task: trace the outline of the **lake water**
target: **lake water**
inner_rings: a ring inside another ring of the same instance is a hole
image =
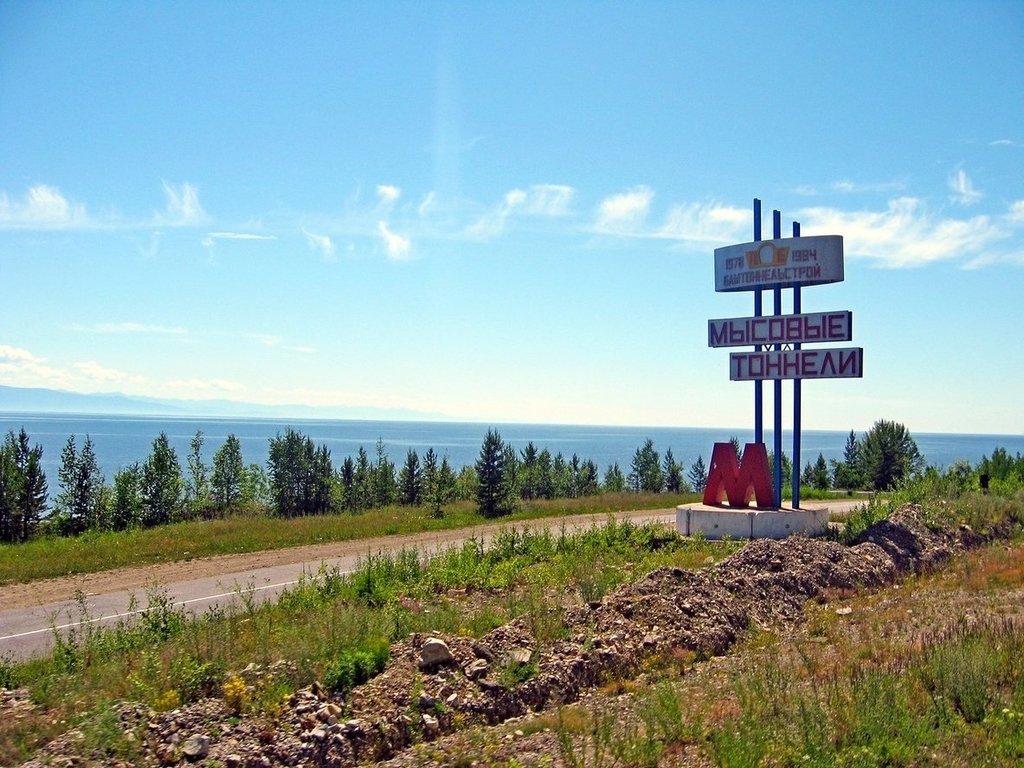
[[[75,436],[79,449],[86,435],[91,437],[100,467],[109,480],[118,469],[146,459],[158,434],[165,431],[184,469],[191,439],[198,430],[203,432],[206,463],[231,433],[239,439],[245,463],[266,464],[269,440],[290,426],[330,449],[335,467],[363,446],[374,459],[378,439],[382,439],[390,459],[400,466],[410,448],[421,456],[432,446],[439,457],[446,456],[455,469],[475,462],[488,427],[497,429],[504,441],[521,450],[531,440],[538,448],[594,461],[602,474],[615,461],[627,475],[634,452],[649,437],[662,457],[668,448],[686,470],[701,455],[707,464],[713,443],[737,436],[742,443],[752,439],[752,430],[656,427],[621,427],[397,421],[228,419],[0,413],[0,434],[25,428],[33,445],[42,445],[45,470],[52,493],[57,489],[60,454],[70,434]],[[927,463],[942,468],[961,458],[974,464],[1000,446],[1012,454],[1024,453],[1024,435],[912,434]],[[802,434],[801,468],[822,453],[826,459],[841,459],[848,431],[805,430]],[[792,454],[792,436],[784,432],[784,453]],[[765,441],[771,450],[771,432],[766,430]]]

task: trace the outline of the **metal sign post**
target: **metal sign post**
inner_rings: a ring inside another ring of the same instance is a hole
[[[806,378],[859,378],[863,376],[863,351],[860,347],[804,348],[804,344],[852,340],[852,312],[842,311],[802,314],[801,287],[844,281],[843,242],[841,235],[802,237],[799,222],[793,222],[793,237],[784,240],[781,235],[781,211],[773,210],[773,240],[761,241],[761,201],[754,198],[754,241],[715,249],[715,288],[717,292],[754,291],[754,317],[708,320],[708,345],[714,347],[753,345],[753,351],[730,352],[730,380],[755,382],[754,444],[763,445],[763,380],[774,381],[774,415],[773,428],[774,476],[772,494],[775,510],[782,506],[782,380],[794,380],[792,497],[794,510],[800,507],[800,475],[802,380]],[[768,317],[763,314],[762,290],[773,289],[774,313]],[[782,290],[793,288],[793,307],[790,316],[783,313]]]

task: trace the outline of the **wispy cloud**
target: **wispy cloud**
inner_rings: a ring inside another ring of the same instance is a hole
[[[833,191],[844,193],[887,192],[893,192],[900,191],[906,188],[906,181],[902,179],[896,179],[884,181],[868,182],[859,182],[847,179],[832,182],[831,187]]]
[[[100,323],[90,326],[74,325],[70,327],[74,330],[105,334],[138,334],[161,335],[188,335],[188,329],[178,326],[166,326],[128,321],[126,322],[116,322]]]
[[[407,237],[397,233],[391,230],[385,221],[378,221],[378,232],[383,241],[388,258],[393,261],[399,261],[408,259],[411,255],[411,240]]]
[[[162,185],[167,200],[165,210],[154,218],[160,224],[166,226],[189,226],[204,223],[208,218],[199,201],[197,188],[188,182],[176,185],[163,180]]]
[[[744,239],[744,231],[750,227],[751,214],[749,210],[711,202],[709,203],[693,203],[674,206],[670,211],[663,226],[655,232],[655,236],[664,238],[706,243],[733,242]]]
[[[804,209],[797,216],[807,231],[844,235],[844,250],[848,257],[870,259],[880,266],[894,268],[917,267],[940,261],[957,261],[966,266],[978,266],[991,261],[1019,261],[1024,255],[1000,245],[1013,237],[1012,217],[1015,209],[1010,209],[1008,217],[977,216],[965,219],[940,218],[932,214],[922,200],[910,197],[892,199],[883,211],[845,211],[833,208],[820,207]]]
[[[417,209],[418,215],[422,217],[426,216],[434,206],[436,196],[434,191],[429,191],[424,197]]]
[[[58,187],[46,184],[30,186],[20,199],[12,199],[5,191],[0,191],[0,229],[59,230],[134,230],[158,227],[187,227],[205,223],[209,218],[200,204],[197,188],[189,183],[173,184],[163,181],[162,186],[166,200],[165,208],[146,218],[126,218],[112,210],[98,215],[88,213],[86,204],[74,201],[65,196]]]
[[[277,349],[304,354],[315,354],[316,348],[307,345],[285,344],[280,336],[272,334],[267,334],[253,332],[244,334],[245,337],[253,340],[265,347]]]
[[[245,391],[246,387],[238,382],[222,379],[206,379],[193,378],[172,380],[166,383],[166,390],[171,395],[191,399],[198,399],[228,395],[236,395]]]
[[[948,178],[948,186],[952,194],[951,199],[955,202],[965,205],[971,205],[978,202],[983,196],[981,192],[975,189],[970,178],[963,169],[958,169]]]
[[[607,197],[599,204],[595,228],[596,232],[612,234],[632,234],[641,228],[647,218],[654,193],[649,187],[641,185],[628,191]]]
[[[206,236],[213,240],[251,240],[262,241],[279,239],[274,235],[263,235],[251,233],[221,232],[211,232]]]
[[[483,239],[494,237],[502,233],[508,220],[513,216],[554,217],[563,217],[569,215],[575,191],[571,186],[551,184],[537,184],[524,189],[516,188],[507,192],[501,202],[486,212],[465,230],[470,238]]]
[[[390,204],[395,202],[401,197],[401,189],[397,186],[381,184],[376,187],[376,190],[378,197],[382,203]]]
[[[73,364],[73,368],[86,378],[92,381],[106,384],[115,383],[142,383],[143,378],[131,375],[119,370],[102,365],[94,361],[84,361]]]
[[[1010,139],[1003,138],[990,142],[990,146],[995,146],[1020,147],[1024,147],[1024,143],[1020,142],[1014,141]]]
[[[302,231],[306,238],[308,244],[311,249],[320,252],[325,259],[329,260],[333,260],[335,256],[335,248],[331,238],[327,235],[319,234],[311,232],[303,228]]]
[[[60,229],[90,226],[90,221],[84,205],[68,200],[58,188],[44,184],[39,184],[29,188],[20,201],[12,201],[5,192],[0,192],[0,228],[21,229]]]

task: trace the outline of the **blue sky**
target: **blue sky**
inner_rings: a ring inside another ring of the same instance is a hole
[[[773,207],[802,223],[803,235],[844,235],[846,282],[803,289],[803,311],[853,310],[854,344],[865,347],[864,379],[815,381],[804,384],[804,428],[864,430],[881,417],[927,432],[1024,433],[1020,341],[1024,287],[1024,5],[1017,2],[930,2],[894,3],[412,3],[0,2],[0,384],[170,397],[408,409],[440,417],[486,421],[744,427],[752,422],[752,385],[728,381],[728,350],[707,348],[706,320],[752,314],[752,294],[713,292],[713,249],[752,239],[751,200],[764,200],[767,234]]]

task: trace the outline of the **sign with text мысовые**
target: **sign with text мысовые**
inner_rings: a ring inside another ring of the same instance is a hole
[[[730,354],[730,380],[739,381],[827,378],[861,378],[863,374],[863,349],[858,347],[839,348],[735,352]]]
[[[852,337],[852,311],[833,311],[819,313],[722,319],[708,320],[708,346],[713,347],[788,344],[815,342],[833,342],[850,341]]]
[[[779,287],[784,288],[840,282],[844,280],[843,261],[843,237],[836,235],[803,237],[756,241],[715,249],[715,291],[722,292],[757,290]]]

